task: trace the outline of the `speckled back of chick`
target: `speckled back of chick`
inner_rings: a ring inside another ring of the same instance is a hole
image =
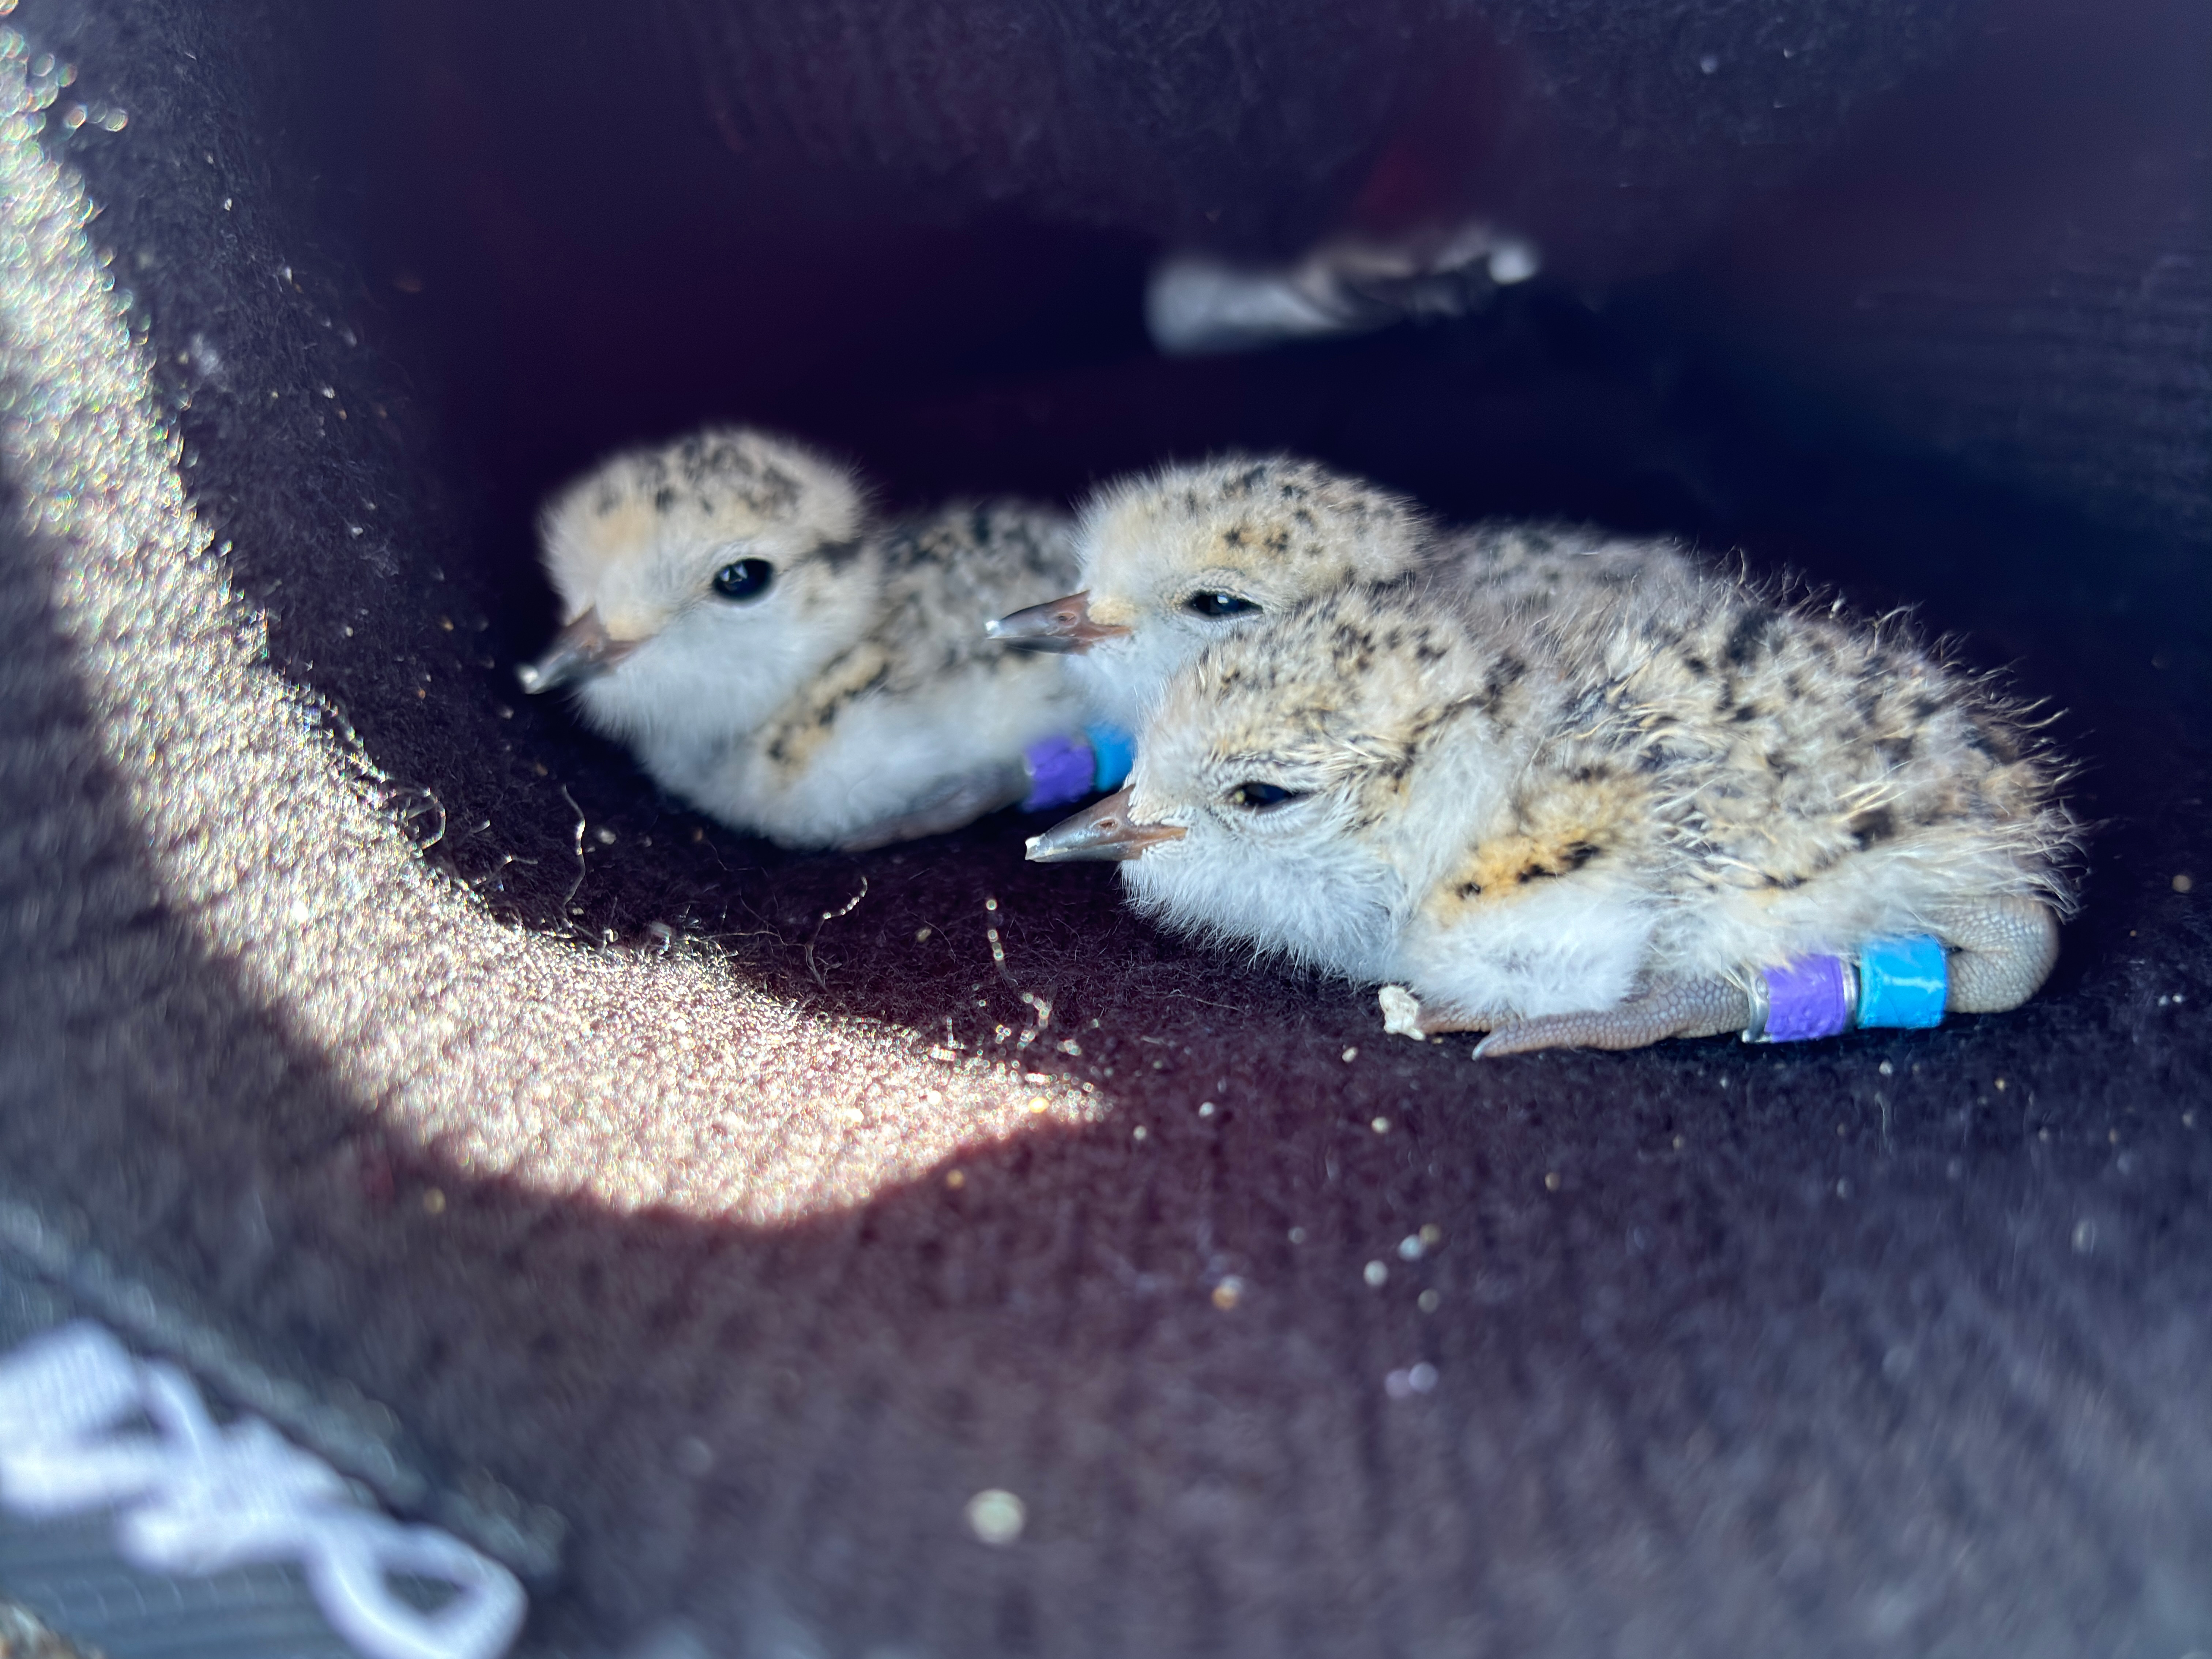
[[[1916,638],[1899,617],[1868,623],[1833,606],[1789,605],[1753,583],[1713,581],[1640,597],[1583,635],[1569,672],[1583,688],[1549,753],[1555,770],[1591,767],[1640,778],[1652,821],[1662,830],[1658,867],[1677,922],[1661,929],[1656,967],[1665,977],[1705,976],[1741,962],[1765,964],[1918,924],[1967,896],[2028,896],[2064,914],[2073,904],[2065,869],[2076,848],[2074,822],[2057,797],[2067,769],[2044,740],[2033,712]]]
[[[1428,572],[1481,608],[1543,612],[1587,590],[1689,579],[1696,567],[1674,543],[1613,537],[1583,526],[1498,521],[1462,529],[1438,529],[1414,502],[1358,477],[1298,458],[1230,456],[1121,479],[1098,489],[1081,510],[1077,541],[1083,591],[997,624],[997,638],[1072,653],[1076,680],[1099,715],[1133,730],[1173,675],[1209,646],[1313,599],[1353,584]]]
[[[876,520],[852,471],[793,441],[744,428],[717,428],[611,459],[553,497],[541,519],[544,556],[568,622],[553,647],[523,675],[532,691],[572,684],[586,721],[626,744],[661,786],[730,825],[796,846],[864,845],[948,829],[1020,796],[1024,747],[1079,722],[1079,701],[1056,659],[1006,653],[981,637],[989,617],[1065,587],[1074,569],[1066,515],[1019,501],[963,502],[889,523]]]
[[[1164,920],[1370,980],[1407,980],[1429,1011],[1425,1030],[1508,1026],[1548,1041],[1632,1042],[1742,1024],[1742,970],[1916,931],[2001,957],[1963,1007],[2011,1006],[2047,971],[2050,913],[2065,908],[2073,825],[2055,797],[2061,774],[2019,709],[1901,633],[1776,602],[1747,586],[1705,579],[1492,616],[1474,628],[1432,582],[1347,588],[1212,650],[1179,678],[1146,726],[1127,796],[1039,839],[1042,853],[1122,856],[1131,896]]]
[[[1670,538],[1620,536],[1595,526],[1561,520],[1492,520],[1437,532],[1424,565],[1437,579],[1480,607],[1551,616],[1559,625],[1572,626],[1595,620],[1629,600],[1632,591],[1687,586],[1711,574],[1682,544]]]

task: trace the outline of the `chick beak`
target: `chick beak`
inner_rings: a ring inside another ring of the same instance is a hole
[[[594,609],[588,609],[564,628],[537,661],[518,666],[518,678],[526,693],[534,695],[593,677],[611,668],[636,647],[637,641],[618,641],[611,635]]]
[[[1133,631],[1127,626],[1097,623],[1090,617],[1087,591],[1021,610],[987,624],[987,635],[1023,649],[1058,653],[1083,652],[1100,640],[1127,635]]]
[[[1026,857],[1030,861],[1125,860],[1139,857],[1150,845],[1182,837],[1186,832],[1183,827],[1164,823],[1138,823],[1128,814],[1129,790],[1124,787],[1026,842]]]

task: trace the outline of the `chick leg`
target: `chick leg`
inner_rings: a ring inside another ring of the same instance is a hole
[[[2055,962],[2058,949],[2057,926],[2049,908],[2032,897],[2014,896],[1986,900],[1945,912],[1935,918],[1936,931],[1951,950],[1946,1008],[1954,1012],[1998,1012],[2019,1006],[2040,988]]]
[[[1425,1007],[1405,987],[1383,986],[1378,996],[1387,1032],[1419,1040],[1449,1032],[1474,1030],[1494,1033],[1474,1050],[1479,1056],[1504,1055],[1553,1047],[1589,1047],[1618,1049],[1642,1047],[1672,1036],[1700,1036],[1741,1030],[1749,1019],[1748,998],[1741,987],[1718,980],[1681,982],[1657,988],[1615,1008],[1519,1020],[1507,1015],[1466,1015],[1436,1006]]]
[[[1387,1031],[1420,1039],[1453,1030],[1486,1030],[1492,1034],[1474,1048],[1477,1057],[1496,1057],[1558,1047],[1633,1049],[1668,1038],[1711,1036],[1743,1029],[1751,1018],[1748,997],[1741,988],[1725,980],[1682,981],[1656,989],[1610,1010],[1549,1016],[1526,1020],[1460,1015],[1424,1006],[1404,988],[1386,985],[1380,994]],[[1936,930],[1951,951],[1946,1008],[1953,1012],[1997,1012],[2016,1007],[2039,989],[2055,963],[2058,946],[2056,921],[2047,908],[2032,898],[2014,896],[1959,907],[1936,918]]]
[[[1498,1057],[1559,1047],[1580,1047],[1616,1050],[1642,1048],[1671,1037],[1698,1037],[1741,1030],[1750,1018],[1749,998],[1741,987],[1723,980],[1684,981],[1659,988],[1612,1009],[1547,1016],[1499,1024],[1474,1051],[1477,1058]]]

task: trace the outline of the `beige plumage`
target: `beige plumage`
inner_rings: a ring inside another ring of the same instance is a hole
[[[1690,580],[1698,567],[1674,542],[1615,537],[1586,525],[1496,520],[1464,528],[1439,527],[1412,501],[1355,477],[1297,458],[1231,456],[1125,478],[1102,488],[1081,508],[1076,541],[1082,591],[1000,621],[994,636],[1018,644],[1070,653],[1075,678],[1097,714],[1133,730],[1175,673],[1206,648],[1304,602],[1355,583],[1423,575],[1486,610],[1553,611],[1577,595]]]
[[[950,829],[1023,796],[1026,746],[1081,725],[1080,701],[1057,659],[1005,652],[982,637],[988,618],[1066,586],[1073,568],[1066,515],[1020,501],[959,502],[897,520],[878,520],[852,470],[790,441],[744,428],[718,428],[613,458],[552,498],[541,520],[545,562],[569,620],[556,646],[523,673],[529,690],[573,684],[586,720],[627,744],[660,785],[730,825],[793,845],[863,847]]]
[[[1213,647],[1178,677],[1145,726],[1129,790],[1034,842],[1035,856],[1121,856],[1132,898],[1164,921],[1375,981],[1403,981],[1394,1023],[1417,1031],[1492,1028],[1488,1053],[1574,1042],[1619,1047],[1742,1025],[1745,971],[1899,933],[1932,933],[1953,947],[1952,1007],[2008,1007],[2033,992],[2050,967],[2075,832],[2057,792],[2064,773],[2022,709],[1889,623],[1872,625],[1715,578],[1585,592],[1549,610],[1477,610],[1433,582],[1350,586]]]

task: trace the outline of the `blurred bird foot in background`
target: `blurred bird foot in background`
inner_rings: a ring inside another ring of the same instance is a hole
[[[1540,269],[1534,245],[1482,221],[1428,228],[1389,239],[1362,234],[1332,235],[1290,264],[1241,264],[1196,251],[1168,254],[1155,266],[1148,283],[1146,305],[1147,328],[1158,349],[1170,356],[1251,351],[1298,339],[1374,331],[1410,317],[1450,317],[1480,310],[1499,288],[1526,281]]]

